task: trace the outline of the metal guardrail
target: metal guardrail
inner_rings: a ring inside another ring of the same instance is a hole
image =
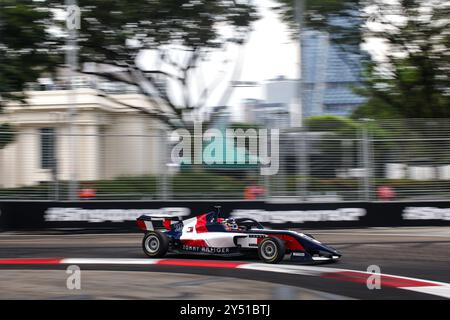
[[[339,122],[334,120],[308,121],[304,132],[293,129],[280,131],[279,150],[279,172],[270,176],[261,176],[258,166],[174,165],[169,158],[172,145],[163,133],[143,134],[117,133],[77,134],[76,162],[70,158],[68,135],[60,128],[30,126],[16,127],[14,131],[0,130],[0,200],[45,200],[62,201],[70,199],[69,182],[75,164],[78,188],[76,198],[83,200],[181,200],[255,199],[320,202],[327,201],[420,200],[444,200],[450,198],[450,119],[414,119],[410,120],[356,121],[348,120]],[[306,155],[299,154],[301,139],[305,139]]]

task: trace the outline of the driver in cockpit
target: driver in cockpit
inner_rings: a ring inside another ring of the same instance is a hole
[[[236,222],[234,218],[227,218],[229,219],[224,219],[221,223],[224,225],[226,230],[229,231],[237,231],[241,230]]]

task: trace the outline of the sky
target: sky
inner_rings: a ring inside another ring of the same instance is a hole
[[[259,11],[263,18],[254,23],[254,30],[245,49],[246,57],[242,78],[246,80],[255,80],[270,79],[280,75],[284,75],[291,78],[297,77],[297,71],[295,66],[298,62],[298,47],[297,42],[292,40],[287,27],[279,18],[279,16],[269,7],[274,6],[274,2],[269,0],[258,0]]]

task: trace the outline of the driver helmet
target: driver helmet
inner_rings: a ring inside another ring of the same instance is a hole
[[[239,228],[234,218],[227,218],[229,219],[225,219],[223,223],[225,226],[227,230],[238,230]]]

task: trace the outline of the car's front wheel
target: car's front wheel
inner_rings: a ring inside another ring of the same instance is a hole
[[[163,257],[167,252],[169,248],[169,239],[164,233],[157,231],[149,231],[144,237],[142,244],[143,249],[146,255],[152,258],[156,258]]]
[[[273,264],[278,263],[284,258],[285,254],[285,246],[283,241],[277,238],[273,237],[267,237],[260,242],[258,246],[258,255],[261,260],[267,263],[271,263]]]

